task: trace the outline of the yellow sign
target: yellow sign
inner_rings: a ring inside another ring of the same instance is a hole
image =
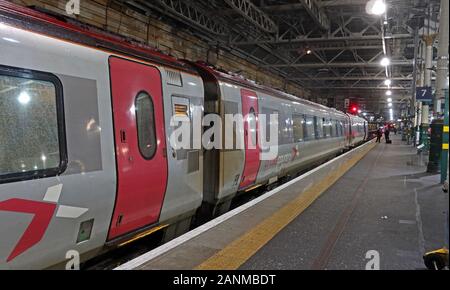
[[[443,143],[442,145],[442,149],[447,150],[449,149],[449,144],[447,143]]]
[[[443,132],[446,133],[450,132],[449,131],[449,126],[444,126],[443,128]]]

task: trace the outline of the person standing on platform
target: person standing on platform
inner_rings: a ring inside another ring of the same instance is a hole
[[[381,127],[380,129],[379,127],[376,133],[377,139],[376,138],[376,143],[380,143],[381,142],[381,138],[383,134]]]
[[[384,135],[385,133],[385,139],[387,144],[390,140],[389,137],[390,134],[389,127],[386,127],[385,130]]]

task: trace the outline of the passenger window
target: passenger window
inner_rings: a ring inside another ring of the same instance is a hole
[[[0,66],[0,182],[6,182],[21,179],[41,177],[55,175],[62,172],[66,162],[64,135],[62,121],[58,121],[58,117],[62,118],[62,114],[57,114],[62,108],[62,89],[59,81],[56,77],[42,73],[19,73],[9,69],[4,71]]]
[[[327,119],[323,118],[324,137],[327,138],[331,137],[331,123],[330,119]]]
[[[151,159],[154,155],[156,151],[156,137],[155,128],[154,111],[154,107],[153,102],[149,94],[145,92],[140,92],[137,96],[135,102],[136,117],[138,140],[138,144],[140,152],[145,159]]]
[[[308,140],[315,139],[315,132],[314,117],[310,116],[306,116],[306,123],[305,121],[306,127],[306,137]]]
[[[248,118],[248,130],[250,131],[251,141],[254,148],[257,144],[257,124],[255,111],[253,107],[251,107],[249,111]]]
[[[336,122],[335,120],[331,120],[330,122],[331,136],[332,137],[336,137],[337,135],[336,126]]]
[[[324,136],[323,131],[323,120],[322,118],[314,117],[315,123],[315,135],[317,139],[322,138]]]
[[[292,116],[293,120],[293,128],[294,142],[300,142],[304,141],[305,136],[304,135],[305,130],[304,129],[305,121],[303,115],[294,115]]]

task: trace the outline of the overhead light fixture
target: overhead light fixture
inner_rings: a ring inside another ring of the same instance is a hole
[[[390,79],[386,79],[384,82],[384,83],[386,86],[390,86],[391,84],[391,80]]]
[[[388,21],[386,20],[384,20],[383,24],[386,25],[388,24]]]
[[[386,12],[386,5],[383,0],[370,0],[366,5],[366,11],[368,14],[379,15],[380,15]]]
[[[383,58],[380,63],[382,66],[386,67],[390,65],[390,59],[386,57],[383,57]]]
[[[388,107],[392,107],[392,103],[388,103]]]
[[[387,100],[389,104],[390,103],[392,102],[392,98],[388,98]]]
[[[306,52],[307,55],[309,55],[313,52],[312,51],[311,49],[307,49]]]
[[[392,95],[392,91],[391,90],[387,90],[386,93],[387,96],[391,96]]]

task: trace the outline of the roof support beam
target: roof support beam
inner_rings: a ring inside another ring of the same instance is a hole
[[[303,47],[298,47],[298,46],[294,48],[292,47],[280,48],[280,50],[285,51],[299,51],[304,49],[305,48],[323,51],[342,50],[370,50],[381,49],[382,45],[381,44],[377,45],[347,45],[349,46],[343,45],[331,45],[329,46],[325,45],[323,46],[319,44],[316,45],[312,44],[308,44],[307,46]]]
[[[380,65],[379,63],[375,62],[353,62],[355,63],[347,62],[334,62],[332,63],[307,63],[285,64],[273,64],[263,66],[265,67],[275,67],[279,68],[286,67],[292,67],[309,68],[340,67],[379,67]],[[391,63],[391,65],[396,66],[411,66],[413,65],[412,61],[408,60],[403,60],[405,61],[395,61]]]
[[[363,86],[359,87],[353,86],[341,86],[343,87],[338,86],[334,86],[330,87],[331,86],[327,86],[322,88],[314,87],[304,87],[307,89],[330,89],[337,90],[335,89],[352,90],[386,90],[386,87],[373,87]],[[390,90],[405,91],[410,91],[411,89],[412,88],[404,87],[391,87]]]
[[[374,76],[349,76],[345,77],[314,77],[315,80],[333,81],[338,80],[346,81],[349,80],[357,80],[382,81],[386,79],[386,77]],[[407,81],[411,81],[413,77],[391,77],[390,80]],[[309,78],[295,77],[293,77],[288,79],[292,80],[309,80]]]
[[[341,6],[348,6],[367,5],[365,4],[369,1],[365,0],[329,0],[327,1],[320,1],[320,2],[319,6],[322,7]]]
[[[363,35],[355,33],[351,36],[335,37],[329,37],[325,36],[321,37],[308,37],[300,36],[296,38],[290,39],[266,39],[256,40],[242,41],[231,43],[234,45],[244,45],[267,44],[283,44],[306,43],[319,42],[342,41],[353,41],[376,40],[381,40],[381,34],[373,35]],[[388,38],[395,39],[406,39],[413,37],[409,34],[393,34]]]
[[[237,12],[242,15],[242,16],[260,29],[268,33],[275,33],[279,30],[276,24],[266,13],[261,10],[250,1],[248,0],[225,0],[226,3],[233,8],[233,10]]]
[[[308,13],[313,19],[320,27],[321,28],[328,31],[330,28],[330,22],[327,16],[316,2],[316,0],[300,0],[300,1],[303,5]]]
[[[187,1],[179,0],[157,0],[155,1],[123,1],[128,4],[145,11],[151,8],[165,14],[170,11],[172,17],[174,17],[189,23],[216,35],[222,35],[224,36],[228,34],[228,29],[226,26],[212,18],[204,11],[194,6]]]

